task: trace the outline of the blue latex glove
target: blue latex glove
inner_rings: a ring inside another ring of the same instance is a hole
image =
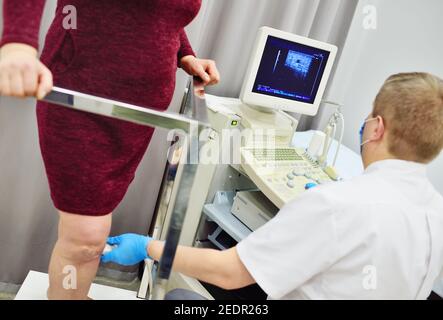
[[[147,251],[147,247],[152,238],[136,234],[124,234],[119,236],[113,237],[109,237],[106,242],[110,245],[117,245],[117,247],[111,251],[101,256],[101,261],[105,263],[111,262],[126,266],[134,265],[148,258],[151,259],[148,255]]]

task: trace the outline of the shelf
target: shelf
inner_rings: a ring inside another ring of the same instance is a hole
[[[252,231],[248,228],[239,220],[231,213],[231,208],[233,204],[234,192],[217,192],[214,202],[212,204],[208,204],[204,206],[203,211],[207,216],[224,230],[228,234],[234,239],[239,242],[248,236]]]

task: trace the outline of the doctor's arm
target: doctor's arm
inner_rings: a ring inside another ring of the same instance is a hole
[[[241,288],[256,283],[250,274],[240,259],[236,247],[223,251],[207,249],[178,246],[173,265],[173,270],[202,281],[229,290]],[[135,264],[142,261],[148,257],[158,262],[163,252],[164,243],[141,235],[131,234],[126,234],[116,237],[112,237],[108,239],[108,244],[117,245],[116,249],[103,255],[102,262],[112,262],[124,265],[128,265]]]
[[[179,246],[173,265],[174,270],[189,276],[228,290],[241,288],[256,283],[250,274],[240,259],[237,252],[236,247],[223,251]],[[164,242],[156,241],[152,241],[148,248],[148,252],[157,262],[160,258],[163,251]]]

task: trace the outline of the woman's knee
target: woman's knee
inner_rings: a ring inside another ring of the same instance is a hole
[[[60,245],[64,250],[62,255],[67,259],[75,263],[86,263],[98,260],[102,253],[105,246],[105,242],[98,243],[94,243],[86,244],[82,245],[64,242],[61,242]]]
[[[92,261],[99,258],[103,250],[106,243],[106,240],[109,234],[112,220],[112,214],[104,216],[96,217],[84,216],[60,212],[59,234],[58,245],[60,247],[62,255],[79,263]]]

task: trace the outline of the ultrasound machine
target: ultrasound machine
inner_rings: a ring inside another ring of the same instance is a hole
[[[295,115],[316,116],[337,54],[337,48],[329,44],[267,27],[261,27],[258,32],[239,98],[223,97],[205,94],[211,131],[205,144],[200,153],[199,162],[180,238],[180,245],[213,248],[223,250],[232,247],[274,217],[282,206],[310,189],[339,179],[337,172],[323,160],[329,149],[331,137],[334,132],[334,121],[312,141],[308,149],[294,146],[293,139],[299,125]],[[172,272],[168,289],[182,288],[193,291],[207,298],[234,298],[216,288],[180,274]],[[165,206],[164,212],[157,218],[153,232],[154,238],[165,239],[171,214]],[[169,189],[165,188],[163,198],[174,199],[181,191],[171,183]],[[243,293],[249,298],[257,298],[258,289]],[[142,288],[149,288],[148,280],[145,276]],[[150,274],[149,262],[145,274]],[[162,210],[161,200],[157,206]],[[180,165],[176,171],[180,174]]]

